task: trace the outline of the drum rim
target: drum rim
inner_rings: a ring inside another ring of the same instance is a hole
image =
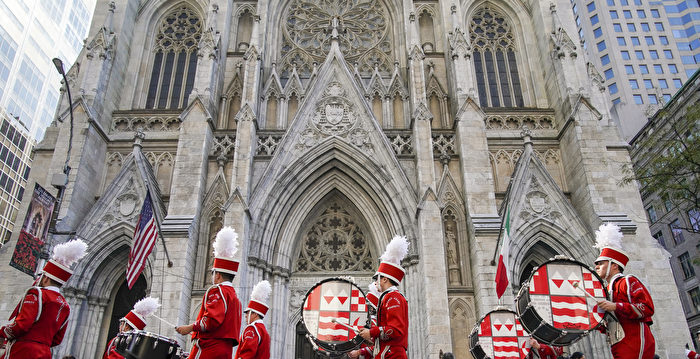
[[[571,343],[560,343],[539,338],[525,328],[525,324],[521,318],[523,314],[529,310],[528,308],[521,314],[519,305],[521,298],[528,298],[527,303],[530,303],[529,283],[536,272],[542,267],[551,263],[558,262],[568,262],[576,264],[590,271],[603,285],[603,292],[606,300],[610,300],[604,280],[596,273],[596,271],[584,263],[569,257],[565,258],[551,258],[538,266],[533,268],[528,278],[523,284],[519,290],[514,302],[517,316],[526,332],[539,341],[551,345],[572,345],[580,340],[591,332],[597,330],[600,326],[604,324],[605,317],[609,316],[608,312],[603,313],[603,319],[595,326],[587,330],[577,329],[563,329],[554,327],[552,324],[546,322],[537,311],[531,308],[533,314],[539,319],[541,323],[549,329],[560,332],[567,331],[567,334],[582,334]]]
[[[351,340],[337,344],[331,344],[328,342],[319,340],[309,332],[308,328],[305,321],[303,313],[304,313],[304,304],[306,300],[313,290],[324,283],[332,281],[339,281],[346,282],[359,289],[362,296],[366,298],[366,295],[362,288],[353,281],[346,277],[331,277],[322,280],[313,285],[306,293],[304,296],[304,299],[299,310],[301,321],[308,336],[318,345],[327,351],[336,351],[334,348],[339,345],[346,343],[354,343],[354,348],[358,347],[362,344],[362,340],[357,343],[353,341],[360,336],[356,336],[353,340]],[[369,311],[366,311],[368,320],[370,317]],[[333,349],[329,348],[331,345]]]

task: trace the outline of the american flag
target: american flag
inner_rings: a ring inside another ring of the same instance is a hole
[[[126,279],[129,289],[132,288],[145,266],[146,260],[152,251],[158,237],[158,227],[154,213],[150,193],[147,189],[146,197],[143,204],[135,230],[131,249],[129,255],[129,259],[126,274]]]

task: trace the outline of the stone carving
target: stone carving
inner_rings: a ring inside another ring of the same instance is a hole
[[[299,256],[295,264],[295,271],[304,272],[329,271],[339,272],[348,271],[370,271],[374,268],[375,264],[369,249],[369,245],[365,234],[350,214],[344,209],[342,204],[338,202],[332,202],[315,220],[313,225],[303,235]]]
[[[406,135],[397,134],[393,135],[387,134],[389,140],[396,155],[413,155],[412,138],[410,134]]]
[[[315,112],[308,123],[307,128],[300,135],[297,147],[303,149],[315,146],[324,138],[331,136],[336,136],[345,139],[355,146],[364,150],[372,150],[373,146],[369,139],[370,129],[366,128],[364,123],[360,120],[360,115],[355,113],[353,104],[347,99],[345,91],[340,83],[332,82],[327,86],[323,96],[316,105]]]
[[[89,58],[97,57],[101,59],[111,58],[113,51],[113,46],[115,38],[116,37],[113,32],[108,29],[103,27],[97,33],[90,42],[86,45],[87,55],[85,55]]]
[[[545,219],[552,222],[556,221],[561,215],[558,211],[552,209],[551,200],[543,190],[541,185],[536,177],[532,176],[531,180],[525,199],[526,206],[520,212],[520,217],[527,222],[541,219]]]
[[[330,48],[331,38],[336,35],[343,53],[348,64],[358,63],[359,72],[364,76],[370,77],[376,63],[382,74],[391,74],[393,58],[392,39],[392,32],[389,25],[387,11],[381,2],[369,0],[327,0],[320,3],[309,0],[292,0],[285,15],[285,22],[282,27],[282,45],[280,65],[282,77],[287,77],[295,64],[300,77],[308,78],[313,70],[313,62],[322,63]]]
[[[605,91],[605,81],[600,73],[592,62],[587,62],[587,72],[589,77],[598,90],[602,92]]]
[[[568,55],[573,58],[577,58],[576,46],[566,31],[560,24],[558,16],[556,12],[556,6],[552,2],[550,5],[550,10],[553,20],[553,29],[550,39],[553,46],[552,57],[562,59]]]
[[[283,136],[281,135],[274,135],[268,134],[270,135],[262,135],[258,136],[257,140],[256,155],[270,156],[274,155],[275,151],[277,148]]]
[[[494,177],[497,191],[504,191],[506,188],[515,165],[522,154],[522,149],[513,150],[499,149],[490,151],[490,157],[492,165],[494,169]],[[536,150],[533,150],[533,154],[544,164],[548,172],[563,191],[566,191],[566,183],[563,174],[563,167],[561,161],[561,154],[559,148],[540,148]]]
[[[161,51],[164,53],[171,51],[177,53],[181,51],[192,52],[196,51],[202,34],[202,25],[195,11],[186,5],[182,5],[170,13],[166,17],[161,23],[160,28],[156,37],[153,52],[157,52]]]
[[[448,39],[450,46],[450,53],[453,60],[455,60],[461,57],[465,59],[471,57],[471,48],[469,44],[466,36],[463,30],[459,28],[454,28],[456,29],[448,34]]]
[[[182,121],[179,117],[179,113],[165,114],[132,113],[130,112],[114,112],[112,120],[111,132],[133,132],[140,128],[145,132],[153,131],[154,132],[172,132],[179,131]]]
[[[434,153],[435,157],[450,156],[454,155],[456,147],[455,142],[455,138],[454,134],[433,133],[432,137],[432,141]]]
[[[138,209],[141,205],[140,197],[136,190],[136,185],[133,178],[130,178],[124,187],[122,193],[117,196],[107,208],[104,214],[98,223],[97,227],[100,228],[94,233],[99,233],[104,229],[109,228],[119,223],[126,223],[133,225],[137,220],[140,212]]]
[[[453,215],[451,216],[448,214],[443,217],[452,217],[450,218],[445,218],[445,240],[446,248],[445,246],[448,271],[448,283],[451,285],[461,285],[462,281],[460,259],[457,235],[456,226]]]
[[[235,135],[225,135],[223,136],[219,136],[215,137],[212,146],[210,150],[210,156],[216,157],[221,155],[226,156],[232,154],[234,148],[235,142]]]
[[[526,127],[532,130],[540,130],[555,129],[554,120],[554,111],[530,111],[522,113],[513,114],[512,112],[508,113],[499,113],[489,112],[484,120],[485,124],[487,130],[521,130]]]

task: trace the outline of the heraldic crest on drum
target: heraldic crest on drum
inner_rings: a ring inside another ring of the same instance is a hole
[[[333,136],[343,138],[355,146],[365,150],[371,150],[373,146],[368,140],[369,132],[364,125],[360,115],[354,111],[354,105],[348,98],[346,91],[340,82],[334,81],[328,84],[325,89],[322,96],[316,104],[314,113],[310,116],[310,120],[306,128],[301,134],[298,145],[304,149],[312,147],[321,142],[324,138]]]

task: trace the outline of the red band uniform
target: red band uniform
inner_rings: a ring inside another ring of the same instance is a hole
[[[379,300],[380,294],[376,286],[376,283],[372,282],[368,287],[368,291],[366,297],[367,303],[370,309],[370,327],[377,326],[377,321],[376,312]],[[366,341],[363,341],[359,350],[359,356],[363,359],[369,359],[373,358],[373,345],[368,344]],[[358,331],[363,328],[358,327]]]
[[[693,351],[686,349],[686,355],[688,359],[700,359],[700,354],[699,354],[694,351]]]
[[[146,326],[146,318],[155,313],[155,312],[160,306],[158,299],[149,296],[142,299],[135,303],[134,308],[130,311],[122,318],[120,320],[119,332],[125,332],[135,330],[143,330]],[[109,343],[102,359],[122,359],[125,357],[117,352],[116,343],[117,335]]]
[[[270,359],[270,337],[262,320],[270,308],[267,304],[272,290],[270,283],[265,279],[255,285],[251,293],[251,299],[245,311],[247,325],[244,329],[239,345],[236,352],[235,359]]]
[[[546,344],[539,344],[538,350],[533,347],[528,355],[528,358],[533,358],[535,357],[534,353],[536,352],[540,359],[556,359],[563,355],[563,347],[544,345]]]
[[[240,331],[242,306],[231,283],[227,281],[209,288],[205,294],[204,299],[193,327],[193,347],[188,358],[201,358],[205,359],[214,358],[223,358],[230,359],[233,352],[233,347],[238,344],[238,335]]]
[[[652,299],[649,293],[642,283],[635,276],[618,274],[611,281],[608,287],[612,300],[616,305],[615,313],[624,331],[625,335],[621,341],[613,345],[611,349],[614,359],[630,359],[634,358],[653,359],[655,352],[655,340],[649,327],[652,323],[652,316],[654,312],[654,307]]]
[[[64,297],[59,292],[59,288],[50,286],[42,288],[34,287],[29,289],[16,310],[16,314],[9,318],[12,322],[6,326],[0,328],[0,339],[8,341],[4,355],[0,358],[4,359],[37,358],[51,358],[50,347],[58,345],[62,342],[65,333],[70,312],[70,308]]]

